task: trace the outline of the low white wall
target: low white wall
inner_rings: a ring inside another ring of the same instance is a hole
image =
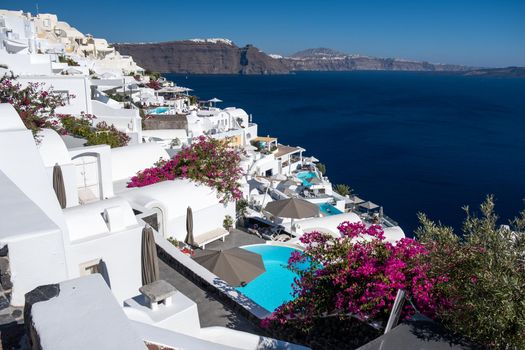
[[[138,226],[120,232],[103,234],[89,239],[73,242],[69,248],[70,252],[70,263],[72,267],[72,277],[80,276],[80,264],[97,259],[102,259],[106,265],[113,294],[120,303],[127,299],[139,294],[138,289],[142,286],[141,267],[141,249],[142,227]]]
[[[135,175],[139,171],[151,167],[161,158],[168,161],[170,158],[167,152],[160,145],[153,143],[144,143],[142,144],[116,148],[111,149],[112,181],[116,181],[128,179]]]
[[[30,231],[31,235],[8,241],[11,275],[11,280],[13,284],[11,300],[11,304],[15,306],[23,306],[25,301],[25,294],[38,286],[57,282],[66,279],[64,250],[62,239],[62,232],[57,228],[34,237],[35,231]]]
[[[166,347],[178,349],[207,350],[211,349],[222,350],[229,350],[240,349],[237,347],[232,347],[214,343],[194,337],[176,332],[167,330],[143,323],[135,321],[130,321],[132,325],[139,334],[142,339],[150,343]]]
[[[7,70],[12,72],[16,75],[22,76],[25,75],[52,75],[51,61],[49,55],[36,55],[14,54],[8,54],[0,51],[0,62],[8,66]]]
[[[220,204],[213,205],[202,209],[193,211],[193,232],[195,237],[218,228],[223,227],[223,221],[226,215],[228,215],[235,219],[235,204],[230,202],[227,206]],[[165,223],[166,232],[164,237],[173,237],[180,241],[184,240],[187,234],[186,229],[186,214],[175,218]]]
[[[45,84],[44,89],[52,87],[54,91],[64,91],[75,96],[70,98],[69,98],[65,105],[56,109],[56,113],[67,114],[80,115],[81,112],[92,113],[91,100],[91,92],[89,78],[81,76],[58,76],[27,76],[18,78],[18,81],[23,84],[26,84],[30,82],[41,82]]]

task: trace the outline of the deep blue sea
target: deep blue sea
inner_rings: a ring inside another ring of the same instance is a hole
[[[259,126],[259,134],[278,137],[280,143],[301,146],[327,165],[327,174],[333,183],[346,183],[360,196],[384,206],[385,213],[400,223],[409,235],[417,226],[416,212],[424,212],[434,219],[459,229],[464,215],[461,206],[477,207],[487,194],[495,194],[496,208],[503,222],[525,208],[525,78],[470,77],[448,74],[391,72],[331,72],[327,73],[304,73],[282,76],[196,76],[166,75],[180,85],[190,87],[202,100],[217,97],[225,101],[219,107],[235,106],[245,109]]]

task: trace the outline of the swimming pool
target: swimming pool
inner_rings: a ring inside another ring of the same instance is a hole
[[[148,114],[161,114],[165,113],[170,110],[169,109],[168,107],[159,107],[152,109],[148,110]]]
[[[297,274],[287,269],[288,260],[292,252],[297,250],[289,247],[261,244],[256,245],[244,246],[241,248],[261,255],[267,272],[262,274],[243,287],[237,287],[236,289],[269,311],[273,311],[280,305],[293,299],[292,292],[292,285]],[[305,262],[304,269],[308,266]]]
[[[342,212],[342,211],[338,209],[334,206],[328,203],[321,203],[323,204],[319,204],[320,209],[322,213],[326,216],[334,215],[343,213]]]
[[[305,171],[297,173],[297,178],[301,180],[304,187],[310,187],[312,184],[308,181],[309,179],[317,177],[316,173],[312,171]]]

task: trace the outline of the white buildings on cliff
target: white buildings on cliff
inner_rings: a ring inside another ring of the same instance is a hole
[[[158,307],[145,302],[148,293],[138,293],[143,284],[144,226],[152,226],[157,247],[171,261],[190,270],[198,282],[215,286],[220,294],[255,319],[264,318],[269,313],[176,249],[167,239],[185,240],[191,211],[194,240],[201,247],[230,233],[223,228],[226,217],[236,218],[235,202],[221,203],[214,189],[188,180],[167,181],[139,188],[127,188],[127,183],[137,172],[171,156],[200,136],[229,140],[231,146],[242,150],[243,186],[244,196],[252,206],[262,206],[270,200],[300,196],[327,208],[324,216],[305,223],[302,231],[282,222],[289,231],[304,232],[312,227],[334,226],[337,220],[329,210],[345,211],[345,198],[333,193],[331,183],[314,168],[315,159],[302,157],[306,149],[280,144],[276,138],[258,136],[258,127],[243,109],[200,106],[187,95],[190,90],[159,79],[156,87],[149,84],[149,79],[131,57],[121,55],[104,40],[87,35],[50,14],[31,15],[20,11],[0,11],[0,75],[8,75],[23,85],[38,82],[65,97],[66,103],[55,112],[76,116],[87,113],[127,134],[132,139],[126,147],[111,148],[107,145],[84,146],[83,140],[61,136],[51,129],[42,129],[38,144],[12,106],[0,103],[0,209],[5,219],[0,221],[0,315],[3,309],[29,307],[32,318],[30,328],[38,337],[30,336],[33,347],[42,349],[145,348],[145,344],[174,349],[300,349],[304,347],[222,327],[201,327],[197,304],[183,294],[163,285],[152,287],[162,290]],[[62,184],[63,198],[58,201],[55,180]],[[317,183],[309,183],[297,170],[307,175],[319,178]],[[136,105],[143,106],[149,116],[142,118]],[[261,187],[261,178],[272,179]]]

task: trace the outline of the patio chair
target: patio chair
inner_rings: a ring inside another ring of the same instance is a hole
[[[286,242],[290,240],[292,238],[289,235],[285,234],[280,234],[272,238],[272,241],[277,242]]]
[[[248,228],[247,231],[249,233],[255,235],[260,238],[264,238],[262,236],[256,228]]]

